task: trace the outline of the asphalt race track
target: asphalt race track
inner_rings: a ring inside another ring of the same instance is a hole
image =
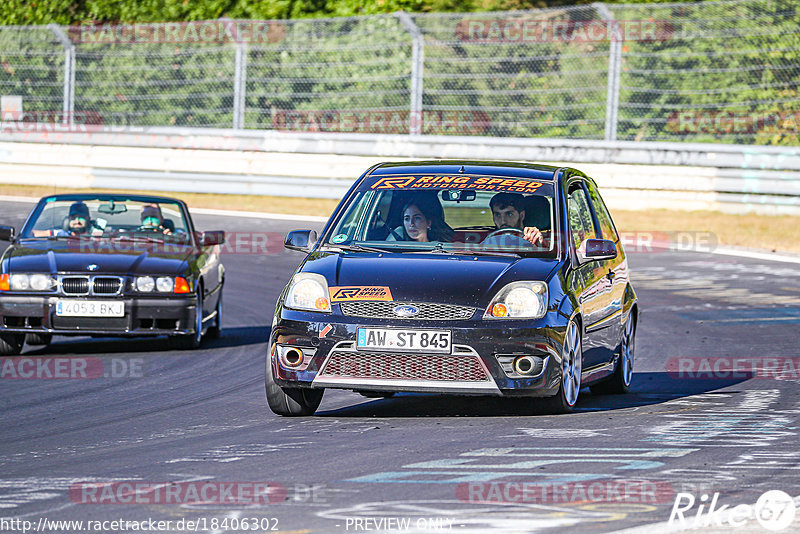
[[[194,352],[168,351],[165,339],[56,338],[48,349],[26,346],[22,355],[38,360],[81,357],[103,365],[101,375],[84,379],[13,378],[4,368],[0,386],[0,517],[30,521],[33,528],[55,532],[80,531],[39,521],[171,520],[170,533],[188,530],[178,520],[193,520],[200,531],[381,532],[610,532],[668,521],[678,492],[686,493],[681,502],[686,526],[708,524],[695,532],[769,532],[789,515],[791,505],[778,509],[758,499],[768,490],[782,490],[800,502],[800,456],[798,430],[800,407],[800,266],[795,264],[693,252],[631,253],[630,264],[643,312],[637,339],[633,392],[619,396],[596,396],[584,389],[576,412],[562,417],[540,413],[531,401],[404,394],[387,400],[366,399],[353,392],[328,390],[315,417],[279,418],[266,407],[263,376],[267,340],[275,299],[303,255],[283,250],[275,234],[266,254],[226,253],[225,319],[223,336]],[[194,218],[198,229],[278,233],[321,224],[199,215]],[[213,496],[202,504],[187,493],[208,480],[218,489],[229,483],[246,491],[232,502]],[[30,204],[0,201],[1,223],[21,226]],[[270,484],[269,496],[247,497],[254,484]],[[800,510],[795,519],[783,532],[800,532]],[[716,495],[715,509],[728,505],[723,514],[705,515]],[[4,523],[0,531],[22,532],[20,524]],[[181,487],[172,498],[154,488]],[[764,363],[757,372],[743,370],[754,361]],[[661,525],[640,529],[648,534],[664,531]],[[108,522],[102,531],[127,531]],[[729,514],[735,505],[743,505],[740,517]]]

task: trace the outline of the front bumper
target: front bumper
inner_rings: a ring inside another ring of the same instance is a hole
[[[191,296],[152,297],[146,298],[127,296],[97,297],[70,297],[69,300],[113,300],[125,302],[125,317],[60,317],[56,315],[56,302],[65,298],[54,295],[19,295],[1,294],[0,299],[0,332],[12,332],[32,334],[83,335],[140,336],[175,335],[193,334],[195,329],[195,316],[196,310],[195,299]]]
[[[568,320],[555,312],[550,312],[543,318],[535,321],[491,320],[428,321],[369,319],[345,316],[335,313],[328,315],[293,311],[284,308],[279,311],[270,339],[267,360],[276,383],[283,387],[330,388],[394,392],[401,391],[479,395],[516,396],[551,396],[557,393],[561,380],[561,350]],[[453,351],[448,355],[393,352],[357,351],[355,344],[358,328],[364,326],[389,328],[442,329],[451,331]],[[508,362],[521,355],[534,355],[542,359],[541,369],[527,378],[511,372]],[[302,350],[303,364],[294,367],[287,365],[283,357],[287,348]],[[335,361],[339,371],[345,366],[361,372],[330,372]]]

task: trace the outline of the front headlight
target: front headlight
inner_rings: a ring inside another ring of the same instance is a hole
[[[485,319],[537,319],[542,317],[546,314],[548,301],[548,293],[547,286],[544,282],[536,281],[528,282],[514,282],[507,285],[499,292],[491,302],[484,315]]]
[[[331,313],[331,307],[328,287],[326,279],[321,275],[313,273],[298,273],[292,279],[289,290],[285,299],[284,304],[287,308],[308,311]]]
[[[172,278],[168,277],[159,277],[156,281],[156,287],[159,292],[172,292],[174,287],[174,282]]]
[[[136,278],[135,283],[135,289],[140,292],[152,292],[155,286],[155,282],[153,278],[149,276],[141,276]]]
[[[52,289],[54,284],[53,278],[49,274],[37,273],[32,274],[20,273],[8,274],[8,290],[15,291],[48,291]]]

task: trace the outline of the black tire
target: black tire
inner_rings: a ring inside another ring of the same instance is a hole
[[[0,333],[0,355],[9,356],[19,355],[22,350],[25,339],[25,334],[11,333]]]
[[[274,382],[272,367],[268,357],[265,381],[265,386],[267,401],[270,409],[276,414],[282,416],[308,416],[313,414],[320,405],[325,389],[294,388],[283,388]]]
[[[619,357],[616,369],[609,379],[594,385],[590,386],[591,393],[599,395],[608,394],[624,394],[629,391],[633,375],[633,370],[635,346],[636,322],[634,311],[632,311],[624,327],[623,335],[620,342]]]
[[[203,306],[202,288],[200,286],[194,296],[196,299],[195,332],[190,334],[174,336],[168,338],[170,348],[180,350],[191,350],[199,348],[201,344],[203,335],[202,323],[203,313],[202,314]]]
[[[223,303],[222,298],[222,290],[220,287],[219,293],[215,319],[213,325],[208,327],[206,332],[206,336],[210,339],[219,339],[222,334]]]
[[[47,346],[51,343],[53,335],[48,333],[39,333],[35,334],[27,334],[25,340],[29,345]]]
[[[544,408],[547,412],[561,414],[571,412],[577,402],[581,387],[582,357],[582,340],[580,324],[573,320],[568,325],[562,351],[562,377],[558,392],[554,396],[543,399],[542,403]]]
[[[359,390],[356,392],[364,397],[369,398],[390,398],[394,396],[396,392],[385,392],[375,391]]]

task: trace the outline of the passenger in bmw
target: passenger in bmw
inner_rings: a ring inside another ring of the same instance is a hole
[[[60,228],[55,228],[48,230],[33,230],[34,237],[76,237],[87,234],[94,236],[103,234],[103,227],[91,218],[90,211],[87,205],[81,201],[77,201],[71,205],[67,216],[64,218]]]

